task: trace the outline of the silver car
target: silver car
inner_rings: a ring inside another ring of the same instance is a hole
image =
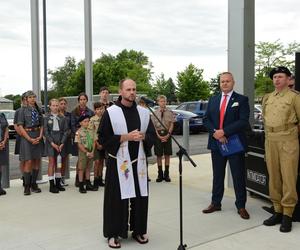
[[[9,136],[11,137],[16,135],[16,133],[13,122],[14,120],[15,110],[0,110],[0,113],[3,113],[5,116],[8,122],[9,126],[8,129],[9,127]]]

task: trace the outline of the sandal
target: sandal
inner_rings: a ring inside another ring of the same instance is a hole
[[[108,246],[111,248],[117,249],[122,247],[121,246],[119,239],[117,237],[110,237],[112,238],[108,238]],[[110,240],[113,238],[114,240],[114,245],[111,245],[110,242]]]
[[[137,241],[137,242],[141,244],[145,244],[149,242],[149,239],[146,238],[142,235],[140,235],[132,233],[132,238]]]

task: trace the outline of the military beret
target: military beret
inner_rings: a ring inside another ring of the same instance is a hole
[[[78,120],[78,122],[82,122],[84,120],[88,118],[90,118],[90,116],[88,115],[81,115]]]
[[[28,90],[30,91],[25,92],[25,97],[33,96],[37,96],[36,95],[32,90]]]
[[[290,71],[287,67],[282,66],[278,66],[278,67],[272,69],[269,74],[270,78],[273,79],[274,74],[281,73],[283,73],[287,75],[287,76],[291,76],[292,75]]]

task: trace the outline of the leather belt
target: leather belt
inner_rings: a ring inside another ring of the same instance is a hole
[[[36,131],[40,130],[40,127],[32,127],[30,128],[25,128],[24,127],[25,131],[29,132],[30,131]]]
[[[272,127],[266,126],[265,128],[267,132],[278,132],[285,131],[292,128],[297,127],[297,125],[295,124],[285,124],[281,126]]]

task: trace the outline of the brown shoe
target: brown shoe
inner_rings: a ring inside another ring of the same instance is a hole
[[[212,213],[216,211],[221,211],[221,206],[217,206],[213,204],[211,204],[205,209],[201,211],[204,213]]]
[[[238,213],[242,219],[249,219],[250,217],[250,216],[245,208],[242,208],[238,210]]]

